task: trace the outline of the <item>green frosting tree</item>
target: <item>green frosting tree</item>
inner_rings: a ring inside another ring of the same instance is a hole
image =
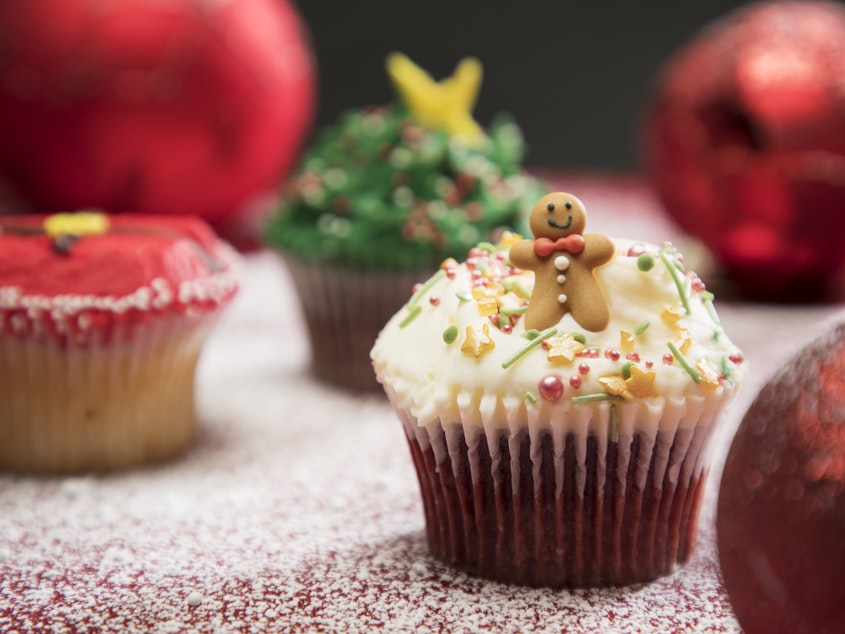
[[[475,60],[463,60],[452,77],[438,84],[401,54],[388,57],[388,69],[402,99],[389,106],[346,112],[336,125],[323,129],[303,158],[300,168],[283,190],[280,208],[268,225],[266,236],[268,243],[302,260],[359,269],[406,270],[432,268],[449,256],[461,260],[478,241],[495,241],[505,228],[527,233],[525,218],[536,200],[547,192],[543,183],[520,172],[525,147],[520,130],[509,117],[498,116],[485,134],[465,109],[473,106],[481,69]]]

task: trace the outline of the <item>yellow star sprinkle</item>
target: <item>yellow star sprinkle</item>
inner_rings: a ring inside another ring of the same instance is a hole
[[[486,317],[494,315],[498,313],[498,304],[495,297],[487,296],[488,297],[483,297],[476,300],[479,316]]]
[[[673,307],[668,307],[663,310],[661,314],[661,318],[666,324],[671,325],[675,324],[682,317],[685,315],[685,311],[682,307],[677,306]]]
[[[718,387],[719,385],[720,374],[712,368],[712,367],[709,363],[702,359],[695,365],[702,379],[702,383],[712,388]]]
[[[607,393],[614,395],[621,396],[626,399],[632,399],[633,395],[628,386],[625,379],[620,375],[609,375],[598,378],[598,381],[605,389]]]
[[[470,354],[475,357],[479,357],[486,352],[495,348],[495,343],[490,337],[487,323],[483,323],[478,325],[470,325],[466,327],[466,337],[461,346],[461,351],[466,354]]]
[[[625,384],[630,392],[635,396],[642,398],[656,396],[655,383],[656,373],[652,371],[644,371],[636,366],[631,366],[630,371],[630,377],[625,380]]]
[[[517,233],[509,231],[504,231],[499,241],[496,245],[498,249],[504,249],[509,248],[522,240],[522,236]]]
[[[691,346],[691,339],[689,333],[686,329],[681,329],[681,337],[679,343],[676,344],[681,354],[686,355],[689,350]]]
[[[552,362],[563,361],[570,363],[574,360],[576,353],[585,348],[585,345],[576,340],[572,334],[568,333],[561,336],[555,337],[551,337],[544,342],[547,347],[547,359]]]
[[[460,61],[452,76],[438,83],[407,57],[400,53],[393,53],[388,56],[386,63],[388,73],[400,95],[416,120],[423,125],[443,130],[452,135],[473,142],[482,139],[484,134],[480,126],[472,117],[472,112],[478,93],[482,76],[482,67],[479,61],[473,58],[466,58]]]
[[[624,330],[620,330],[620,346],[623,350],[627,351],[631,351],[633,348],[635,343],[635,339],[633,334],[629,332]]]
[[[103,234],[108,230],[109,220],[106,214],[94,212],[79,212],[75,213],[59,213],[48,216],[43,223],[43,230],[48,236],[53,237],[64,235],[82,236]]]

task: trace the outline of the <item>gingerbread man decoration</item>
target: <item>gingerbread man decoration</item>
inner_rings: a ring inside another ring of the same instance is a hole
[[[606,328],[609,321],[609,311],[605,297],[594,276],[594,270],[610,261],[615,255],[614,245],[607,236],[600,234],[583,234],[586,223],[586,211],[580,200],[569,193],[555,192],[542,197],[532,208],[529,223],[535,240],[522,240],[511,247],[509,254],[510,261],[518,268],[535,271],[535,286],[524,317],[526,329],[544,330],[557,324],[569,312],[575,321],[587,331],[598,332]]]

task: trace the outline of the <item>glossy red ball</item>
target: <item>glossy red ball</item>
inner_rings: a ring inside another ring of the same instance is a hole
[[[743,419],[732,444],[721,479],[717,520],[718,547],[723,579],[735,612],[746,634],[781,632],[800,633],[845,632],[845,485],[845,324],[840,325],[796,354],[761,391]]]
[[[166,214],[197,214],[218,225],[226,221],[258,196],[273,190],[294,161],[313,116],[315,66],[298,17],[287,0],[230,0],[225,2],[122,0],[29,0],[0,4],[0,175],[29,207],[43,212],[94,206],[113,212],[130,210]]]
[[[704,31],[670,60],[658,79],[645,121],[645,158],[652,181],[669,214],[687,231],[705,243],[717,258],[736,291],[746,298],[781,301],[816,301],[843,297],[845,270],[845,81],[845,6],[822,2],[759,3],[733,13]]]
[[[540,380],[538,384],[538,390],[542,398],[550,402],[554,402],[562,397],[564,389],[564,385],[562,379],[556,375],[548,375]]]

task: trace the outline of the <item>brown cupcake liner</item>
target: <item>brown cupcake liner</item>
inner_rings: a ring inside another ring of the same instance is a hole
[[[392,272],[346,269],[319,264],[309,264],[287,256],[285,260],[297,290],[308,330],[311,346],[313,373],[320,379],[334,385],[353,390],[370,391],[382,391],[371,366],[370,351],[379,333],[386,323],[407,301],[411,295],[414,284],[429,277],[432,271],[404,272]]]
[[[421,428],[407,411],[400,410],[421,489],[429,547],[437,559],[475,575],[529,586],[584,587],[624,585],[647,581],[667,574],[690,558],[695,543],[697,518],[707,474],[704,451],[712,424],[657,431],[656,435],[634,432],[611,440],[568,432],[562,445],[556,448],[551,433],[499,430],[491,436],[482,428],[436,423]]]
[[[88,345],[52,339],[40,341],[9,336],[0,337],[0,469],[24,472],[55,473],[103,471],[161,461],[181,453],[193,438],[196,426],[194,412],[194,374],[202,343],[214,319],[210,316],[186,316],[157,319],[135,328],[130,336],[124,336],[119,325],[108,343],[94,338]]]

